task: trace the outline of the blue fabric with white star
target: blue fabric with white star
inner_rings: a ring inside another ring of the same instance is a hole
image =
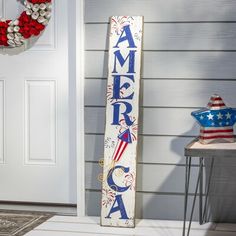
[[[205,108],[205,109],[200,110],[192,112],[191,115],[198,121],[201,126],[206,127],[219,127],[232,126],[235,124],[236,120],[236,109],[230,108],[223,109],[217,110],[213,110]]]

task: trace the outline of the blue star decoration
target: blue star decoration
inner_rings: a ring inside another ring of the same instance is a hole
[[[192,112],[191,115],[195,117],[195,118],[201,126],[206,127],[217,127],[232,126],[235,124],[236,120],[236,110],[231,108],[225,108],[227,109],[220,110],[216,110],[204,109],[197,111]]]
[[[210,141],[214,141],[217,139],[228,139],[233,139],[233,126],[236,122],[236,109],[234,108],[230,108],[226,107],[226,106],[222,99],[219,95],[213,95],[210,100],[206,108],[192,112],[191,115],[197,120],[201,127],[200,140],[206,143],[208,142],[206,140]]]

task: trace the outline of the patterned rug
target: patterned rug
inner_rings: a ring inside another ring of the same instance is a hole
[[[52,214],[37,212],[32,212],[12,211],[4,211],[0,210],[0,236],[21,236],[25,234],[44,222],[53,216]]]

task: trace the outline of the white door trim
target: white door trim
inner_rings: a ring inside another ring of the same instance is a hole
[[[84,52],[84,0],[75,0],[76,8],[76,20],[75,24],[76,30],[76,124],[77,122],[76,129],[76,134],[77,164],[77,212],[78,216],[85,216],[85,168],[84,145],[84,57],[85,59]]]

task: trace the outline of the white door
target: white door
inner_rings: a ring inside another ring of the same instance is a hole
[[[53,16],[49,25],[44,32],[42,37],[34,44],[33,40],[30,44],[30,49],[24,52],[20,49],[13,49],[1,50],[0,57],[0,176],[0,201],[16,201],[50,203],[76,203],[76,191],[75,166],[69,156],[69,132],[68,123],[69,119],[68,90],[68,61],[67,0],[53,0],[54,4],[53,12]],[[22,6],[18,0],[0,0],[0,5],[1,15],[5,18],[15,19],[21,11]]]

